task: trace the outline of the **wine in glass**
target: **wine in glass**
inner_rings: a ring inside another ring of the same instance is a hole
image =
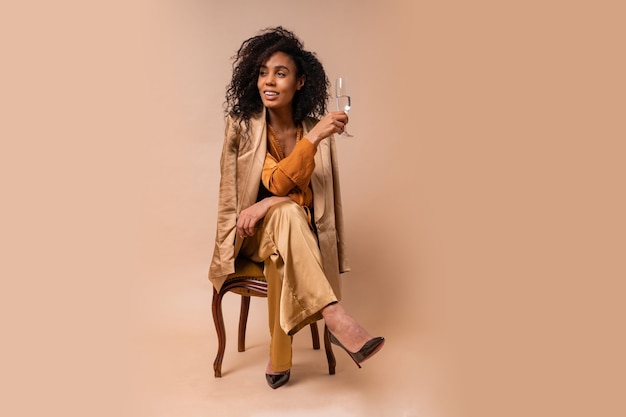
[[[336,104],[337,110],[343,111],[347,113],[351,110],[351,99],[347,87],[346,79],[341,77],[336,79],[335,88],[335,92]],[[344,132],[339,136],[344,137],[353,137],[353,135],[349,134],[344,128]]]

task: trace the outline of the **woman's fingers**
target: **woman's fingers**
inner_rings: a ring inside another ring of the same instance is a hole
[[[344,129],[345,131],[345,126],[347,125],[348,121],[348,115],[344,112],[343,111],[338,113],[340,114],[337,116],[337,120],[339,124],[338,127],[340,131],[339,133],[343,132]]]
[[[345,125],[346,124],[348,123],[348,114],[343,111],[336,111],[338,112],[334,112],[330,113],[332,120],[339,122]]]
[[[246,228],[247,236],[251,236],[254,235],[254,227],[256,223],[256,222],[251,219],[248,224]]]
[[[339,133],[343,132],[348,121],[348,115],[343,111],[333,111],[325,115],[305,137],[316,145],[322,140],[335,133]]]
[[[348,115],[343,111],[335,111],[337,112],[332,112],[327,115],[327,121],[331,128],[331,133],[341,133],[345,128],[348,122]]]
[[[254,217],[243,212],[241,216],[238,220],[237,225],[237,232],[239,236],[243,238],[253,236],[255,232],[255,228],[257,221]]]
[[[243,238],[247,237],[246,218],[244,217],[240,217],[237,223],[237,232],[239,236]]]

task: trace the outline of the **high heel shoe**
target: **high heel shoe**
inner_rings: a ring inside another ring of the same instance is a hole
[[[268,384],[271,388],[275,389],[285,384],[289,381],[290,377],[290,370],[287,370],[287,371],[283,373],[273,374],[267,374],[266,372],[266,380]]]
[[[342,345],[339,341],[333,334],[329,332],[330,342],[344,349],[349,355],[359,368],[361,368],[361,363],[368,359],[376,353],[383,347],[385,340],[383,337],[376,337],[371,339],[364,344],[358,352],[352,352]]]

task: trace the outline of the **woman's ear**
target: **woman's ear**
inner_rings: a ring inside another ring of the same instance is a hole
[[[298,80],[297,85],[297,90],[299,90],[304,86],[306,77],[304,76],[306,75],[302,75]]]

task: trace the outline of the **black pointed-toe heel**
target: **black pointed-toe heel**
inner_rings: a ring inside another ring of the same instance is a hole
[[[383,337],[377,337],[373,338],[364,344],[361,349],[357,352],[352,352],[342,345],[336,337],[331,333],[329,333],[331,343],[335,344],[345,350],[360,369],[361,367],[361,363],[368,359],[376,353],[383,347],[385,340]]]
[[[285,384],[289,381],[290,377],[290,370],[288,370],[284,373],[274,374],[266,374],[266,380],[268,384],[271,388],[275,389]]]

